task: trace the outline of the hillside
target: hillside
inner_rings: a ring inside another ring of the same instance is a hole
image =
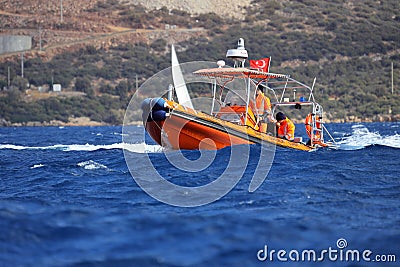
[[[309,83],[317,76],[316,97],[328,112],[328,119],[341,121],[374,120],[400,120],[399,78],[400,40],[400,11],[397,0],[381,1],[336,1],[322,2],[315,0],[281,1],[244,1],[234,5],[229,1],[161,1],[151,0],[99,1],[91,0],[73,1],[63,0],[63,15],[61,20],[60,6],[55,2],[23,0],[11,1],[2,1],[0,14],[1,34],[25,34],[33,36],[33,49],[25,53],[24,78],[20,77],[20,53],[0,55],[0,89],[8,85],[8,70],[10,70],[10,82],[14,89],[0,92],[0,118],[5,124],[31,121],[48,122],[55,120],[65,122],[77,117],[88,117],[95,121],[114,124],[121,123],[126,104],[135,88],[155,73],[169,66],[169,44],[174,43],[178,51],[180,61],[207,60],[214,61],[218,59],[242,37],[246,39],[246,46],[253,59],[272,55],[271,71],[286,71],[298,79]],[[38,87],[47,88],[52,81],[62,84],[65,94],[37,93]],[[394,67],[394,94],[391,93],[391,63]],[[27,81],[31,88],[25,92]]]
[[[218,15],[222,17],[231,17],[241,19],[246,16],[246,8],[251,7],[251,0],[234,1],[226,0],[203,0],[199,1],[187,0],[166,0],[162,1],[158,0],[128,0],[119,2],[123,3],[137,5],[141,5],[147,10],[162,9],[160,8],[167,7],[171,10],[179,10],[191,14],[201,14],[208,13],[211,11]]]

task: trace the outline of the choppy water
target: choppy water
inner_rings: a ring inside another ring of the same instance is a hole
[[[242,179],[230,193],[214,203],[194,208],[178,208],[161,203],[144,193],[131,176],[124,158],[121,127],[42,127],[0,128],[0,266],[276,266],[298,266],[300,262],[282,262],[278,260],[259,262],[256,253],[267,245],[269,249],[299,250],[310,249],[321,251],[330,247],[338,249],[336,242],[341,238],[347,240],[347,249],[371,250],[374,255],[396,255],[397,265],[400,260],[400,123],[373,123],[368,124],[332,124],[327,126],[340,145],[340,150],[319,150],[311,153],[282,149],[277,150],[272,168],[262,186],[253,193],[248,193],[252,162]],[[143,127],[137,127],[137,143],[125,147],[139,164],[143,158],[149,156],[160,165],[175,183],[206,184],[221,172],[218,166],[211,165],[199,174],[183,175],[166,164],[167,159],[158,145],[143,143]],[[321,262],[306,262],[304,266],[396,266],[396,263],[359,262],[333,261],[326,258]],[[217,160],[229,159],[229,148],[217,152]],[[186,151],[184,156],[196,158],[196,151]],[[257,145],[249,147],[253,153],[258,153]]]

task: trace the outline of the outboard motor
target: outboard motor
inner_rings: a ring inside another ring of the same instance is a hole
[[[142,117],[143,121],[148,121],[146,122],[155,121],[162,121],[166,119],[169,109],[167,108],[167,104],[165,100],[161,98],[146,98],[141,104],[141,109],[143,110]]]

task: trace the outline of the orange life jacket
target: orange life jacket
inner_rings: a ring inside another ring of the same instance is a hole
[[[280,121],[280,124],[277,130],[277,133],[278,137],[283,138],[285,138],[289,140],[293,140],[294,138],[295,126],[291,120],[287,118],[284,120]]]
[[[257,96],[256,101],[256,108],[259,115],[261,115],[265,113],[265,112],[270,110],[271,108],[271,103],[269,98],[265,96],[261,91]]]

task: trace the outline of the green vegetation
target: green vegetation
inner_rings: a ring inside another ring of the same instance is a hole
[[[379,1],[322,1],[312,0],[282,1],[254,1],[243,21],[235,22],[222,18],[213,13],[191,16],[183,11],[163,9],[147,12],[139,6],[130,7],[117,4],[113,1],[99,2],[94,11],[118,11],[120,25],[139,28],[158,27],[165,24],[176,25],[180,27],[203,27],[209,31],[208,37],[193,38],[175,45],[183,51],[178,54],[180,62],[187,62],[197,60],[215,61],[223,58],[227,49],[235,47],[238,37],[244,37],[251,59],[272,56],[271,72],[286,72],[309,85],[316,76],[315,96],[328,113],[329,118],[343,118],[347,116],[356,116],[363,119],[371,118],[378,115],[387,115],[391,109],[392,115],[400,114],[399,74],[400,64],[399,42],[400,12],[397,0]],[[10,68],[11,83],[15,89],[0,93],[0,119],[15,122],[60,120],[65,122],[69,117],[88,116],[94,120],[117,124],[122,122],[122,115],[131,96],[135,91],[136,77],[139,77],[139,85],[158,71],[170,66],[170,56],[166,39],[156,39],[149,45],[142,43],[113,47],[106,51],[89,46],[78,51],[60,54],[47,63],[38,58],[28,59],[25,63],[24,79],[20,77],[20,66],[18,60],[0,64],[0,87],[7,86],[7,69]],[[83,91],[86,96],[76,97],[55,97],[33,101],[26,101],[22,93],[27,83],[35,87],[52,85],[59,82],[66,91]],[[395,71],[394,80],[396,94],[391,95],[390,80],[391,62],[393,62]]]
[[[31,101],[27,102],[22,100],[22,97],[20,92],[16,90],[9,90],[4,96],[0,97],[0,117],[5,120],[17,123],[22,123],[30,121],[44,122],[48,122],[52,120],[67,122],[69,117],[88,117],[95,121],[99,121],[111,124],[120,124],[123,118],[123,113],[120,112],[121,106],[121,102],[109,96],[102,96],[94,98],[84,97],[77,97],[63,98],[51,97],[45,100]]]

